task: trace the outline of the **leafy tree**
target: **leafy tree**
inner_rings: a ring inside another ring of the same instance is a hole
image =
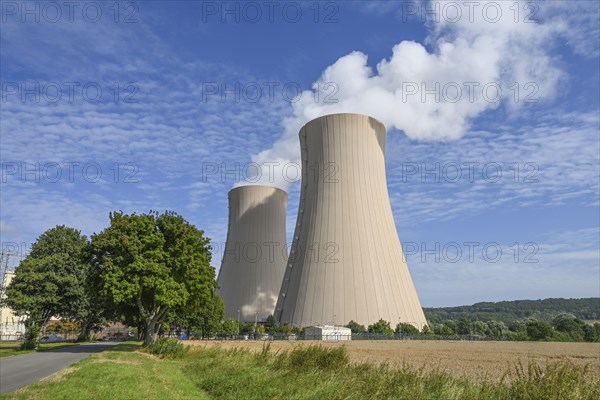
[[[99,276],[102,296],[107,299],[114,313],[121,315],[123,320],[132,326],[138,326],[143,334],[145,347],[156,341],[158,330],[170,311],[183,315],[191,313],[196,309],[208,306],[215,298],[213,291],[217,287],[214,268],[210,266],[211,258],[209,240],[202,232],[174,212],[167,212],[160,214],[151,211],[147,214],[135,214],[127,215],[120,212],[110,213],[110,227],[92,237],[92,253],[95,267],[99,269]]]
[[[471,325],[472,330],[473,334],[481,336],[490,336],[491,332],[489,327],[487,323],[483,321],[473,321]]]
[[[396,325],[395,333],[399,334],[408,335],[417,335],[419,334],[419,330],[411,324],[407,323],[400,323]]]
[[[252,322],[242,322],[240,325],[240,333],[245,334],[253,334],[255,330],[255,324]]]
[[[185,332],[189,337],[195,334],[203,338],[209,338],[220,332],[222,328],[222,321],[224,317],[224,306],[221,298],[213,293],[213,299],[205,303],[202,307],[189,311],[184,314],[175,314],[172,310],[167,318],[169,320],[170,330],[177,332]]]
[[[257,338],[261,338],[265,335],[266,331],[266,330],[264,326],[259,324],[256,328],[256,334]]]
[[[265,329],[267,333],[272,334],[277,333],[279,330],[279,324],[273,315],[269,315],[266,319],[264,325]]]
[[[293,328],[288,323],[284,323],[282,327],[281,326],[281,330],[283,334],[283,335],[288,336],[292,334],[293,332]]]
[[[368,332],[372,334],[377,334],[392,335],[394,332],[392,328],[390,327],[390,323],[381,319],[379,321],[373,324],[368,326]]]
[[[232,336],[236,335],[239,331],[239,327],[237,322],[234,318],[230,318],[223,321],[221,332],[222,330],[222,333],[228,336]]]
[[[199,307],[194,315],[197,315],[197,323],[192,326],[194,330],[200,331],[203,338],[209,338],[215,335],[218,331],[220,327],[220,322],[224,316],[224,304],[222,298],[212,293],[208,301],[207,301],[200,307]]]
[[[579,341],[583,341],[585,334],[584,330],[586,325],[584,321],[581,320],[570,314],[561,314],[552,319],[552,324],[557,331],[562,332],[568,335],[572,340]]]
[[[490,335],[496,337],[502,337],[507,329],[506,325],[501,321],[498,321],[492,320],[487,322],[488,327],[489,329]]]
[[[597,322],[592,325],[586,325],[584,328],[584,340],[588,342],[600,342],[600,323]]]
[[[359,334],[366,333],[366,330],[364,326],[365,325],[361,325],[356,322],[352,320],[344,327],[352,329],[351,330],[352,334]]]
[[[75,332],[79,331],[80,327],[78,323],[74,321],[64,320],[59,320],[51,325],[49,325],[45,332],[52,333],[56,333]]]
[[[472,329],[471,322],[471,321],[465,318],[463,318],[456,323],[456,327],[455,330],[456,334],[461,335],[466,335],[471,334]]]
[[[429,325],[425,324],[422,329],[421,332],[421,333],[425,335],[429,335],[433,334],[433,333]]]
[[[514,332],[526,332],[527,330],[527,324],[528,320],[517,320],[510,324],[509,329]]]
[[[86,341],[90,340],[92,331],[98,331],[103,326],[108,324],[110,315],[109,314],[110,307],[104,299],[100,296],[101,284],[99,277],[99,270],[95,268],[92,262],[91,249],[91,244],[89,244],[85,251],[86,262],[83,264],[85,268],[81,276],[82,294],[81,300],[78,304],[78,308],[74,318],[77,321],[81,328],[77,341]]]
[[[533,320],[527,322],[527,326],[526,330],[528,335],[530,339],[535,340],[543,340],[552,336],[553,330],[552,326],[546,322]]]
[[[82,281],[87,268],[85,255],[87,250],[88,242],[86,237],[81,235],[78,230],[64,226],[56,226],[43,233],[32,246],[31,253],[15,268],[15,275],[6,291],[6,304],[18,314],[27,316],[24,348],[33,348],[37,347],[40,335],[44,330],[49,320],[52,316],[76,319],[83,305],[84,297],[84,289]]]
[[[447,320],[443,322],[443,324],[445,327],[443,330],[445,331],[447,335],[453,335],[458,334],[457,328],[457,324],[455,321],[451,320]]]

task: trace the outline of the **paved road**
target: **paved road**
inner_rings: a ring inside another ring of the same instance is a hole
[[[111,342],[103,342],[101,343],[96,343],[71,346],[40,352],[36,352],[4,358],[0,358],[0,394],[11,392],[23,386],[29,385],[49,376],[74,363],[95,353],[100,352],[116,344]]]

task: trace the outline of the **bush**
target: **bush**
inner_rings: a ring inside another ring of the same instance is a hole
[[[394,330],[390,327],[390,323],[381,319],[379,321],[373,324],[368,326],[368,332],[372,334],[394,335]]]
[[[420,333],[418,329],[411,324],[405,323],[400,323],[396,326],[395,333],[397,333],[407,335],[417,335]]]
[[[182,343],[177,339],[173,338],[160,338],[154,342],[154,343],[147,347],[147,351],[155,355],[162,357],[166,357],[173,358],[180,357],[184,355],[188,352],[189,348]]]

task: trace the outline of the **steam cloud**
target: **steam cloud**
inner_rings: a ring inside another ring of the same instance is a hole
[[[283,134],[270,148],[252,156],[252,161],[260,165],[270,164],[257,181],[255,176],[253,182],[288,189],[291,181],[283,179],[282,167],[287,163],[300,163],[300,150],[298,140],[299,129],[307,122],[322,115],[344,112],[368,114],[382,121],[388,129],[394,128],[403,131],[410,139],[447,141],[459,139],[468,132],[471,121],[485,111],[505,105],[508,112],[514,112],[528,102],[540,102],[552,98],[563,76],[555,61],[546,51],[556,36],[567,32],[567,22],[558,18],[547,18],[542,22],[544,2],[534,10],[529,2],[522,2],[517,8],[514,2],[490,2],[490,6],[478,1],[479,6],[469,9],[466,2],[451,2],[460,6],[461,17],[457,20],[456,11],[444,7],[446,2],[430,2],[426,10],[436,10],[436,16],[428,15],[429,34],[424,44],[411,41],[402,41],[393,47],[391,57],[380,61],[374,69],[368,65],[367,54],[356,51],[342,57],[326,68],[311,90],[303,92],[299,101],[293,104],[293,115],[282,120]],[[393,2],[400,8],[401,2]]]

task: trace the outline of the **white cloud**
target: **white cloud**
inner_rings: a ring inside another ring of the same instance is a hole
[[[252,160],[258,163],[299,161],[298,131],[304,123],[319,116],[341,112],[351,112],[371,115],[383,122],[387,128],[402,130],[410,139],[443,141],[459,139],[468,132],[473,121],[484,112],[505,105],[507,112],[514,114],[528,101],[544,102],[553,100],[565,75],[551,54],[556,38],[568,31],[577,18],[554,18],[549,10],[535,23],[526,20],[527,2],[517,4],[521,13],[517,16],[511,7],[515,7],[515,2],[488,2],[500,8],[498,22],[491,12],[481,13],[487,3],[483,2],[471,21],[468,17],[468,6],[462,4],[462,17],[456,22],[450,22],[448,14],[444,14],[444,3],[435,2],[431,7],[438,3],[439,21],[432,24],[430,33],[424,44],[411,41],[402,41],[393,47],[391,57],[380,61],[374,70],[369,66],[367,55],[356,51],[342,57],[325,69],[311,91],[305,91],[293,106],[293,115],[283,119],[283,134],[271,147],[253,155]],[[281,179],[276,186],[286,188],[290,185]],[[577,8],[576,13],[586,13],[585,9]],[[338,101],[326,103],[327,98]],[[426,90],[434,90],[433,94],[427,94]]]

